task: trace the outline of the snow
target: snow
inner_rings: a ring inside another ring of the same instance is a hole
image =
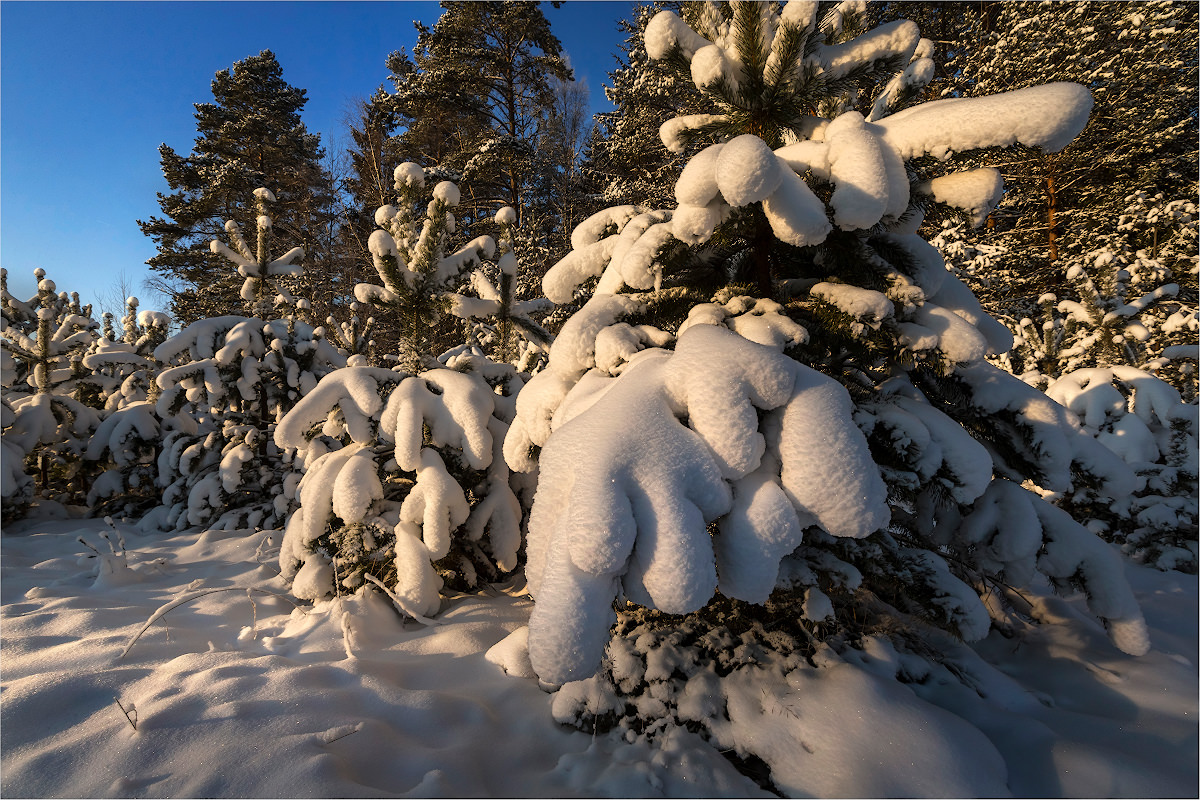
[[[781,166],[771,149],[759,138],[751,134],[745,134],[728,141],[716,156],[715,181],[726,202],[736,207],[744,206],[762,200],[774,192],[782,180]]]
[[[712,44],[708,40],[696,33],[674,13],[670,11],[661,11],[652,18],[645,31],[644,38],[647,53],[654,59],[663,59],[675,47],[679,47],[688,61],[698,50]]]
[[[894,305],[883,293],[850,285],[822,282],[813,286],[809,293],[814,297],[818,298],[836,307],[845,314],[860,320],[864,320],[872,327],[877,328],[882,320],[893,315]]]
[[[883,150],[877,137],[865,127],[866,123],[859,112],[849,111],[834,119],[825,130],[831,178],[836,187],[829,202],[834,211],[834,222],[844,230],[867,229],[878,223],[889,207],[889,174],[884,161]]]
[[[920,38],[919,28],[912,21],[898,20],[877,27],[850,41],[839,45],[821,47],[818,51],[821,60],[825,66],[827,79],[842,77],[850,70],[865,62],[875,61],[894,55],[900,55],[906,64],[913,55]]]
[[[925,103],[896,113],[873,124],[884,130],[883,140],[906,160],[929,154],[943,160],[952,152],[991,147],[1006,147],[1018,142],[1028,147],[1040,147],[1050,152],[1058,152],[1068,145],[1085,127],[1092,107],[1092,99],[1087,89],[1077,84],[1058,82],[983,97],[947,99]]]
[[[704,206],[710,203],[719,193],[716,176],[718,158],[725,146],[724,142],[705,147],[685,165],[676,182],[674,192],[678,205]]]
[[[1002,175],[997,169],[987,167],[953,173],[935,178],[923,184],[919,189],[933,197],[936,201],[970,213],[972,225],[976,227],[982,224],[999,203],[1003,195],[1004,187]]]
[[[782,168],[780,185],[773,194],[763,200],[762,207],[776,237],[782,241],[800,247],[817,244],[824,240],[832,228],[826,214],[824,205],[803,179],[789,168]]]
[[[145,536],[130,522],[117,523],[129,551],[122,557],[98,558],[75,540],[80,535],[107,554],[100,520],[36,520],[5,527],[2,566],[3,703],[0,737],[5,793],[14,796],[357,797],[387,795],[490,796],[768,796],[697,735],[678,727],[656,744],[561,726],[551,707],[589,689],[576,683],[547,695],[527,673],[521,644],[531,605],[518,586],[500,585],[491,596],[447,600],[436,627],[403,622],[380,593],[361,593],[298,609],[267,591],[285,594],[283,583],[255,559],[278,532],[211,531]],[[1124,565],[1151,625],[1152,651],[1139,659],[1116,652],[1083,607],[1084,597],[1057,598],[1042,588],[1028,592],[1033,619],[1016,641],[995,633],[971,647],[949,644],[952,663],[968,682],[869,636],[862,651],[821,649],[812,665],[753,664],[721,680],[711,670],[693,672],[687,693],[694,715],[728,704],[725,746],[757,749],[794,796],[1193,796],[1196,783],[1197,577]],[[119,660],[119,654],[157,608],[188,595],[199,595],[163,614]]]
[[[779,415],[778,456],[782,464],[782,486],[799,513],[803,524],[818,524],[831,535],[858,538],[866,536],[887,524],[890,517],[886,487],[872,458],[865,438],[851,418],[853,406],[848,393],[840,384],[823,374],[797,363],[793,366],[795,381],[791,397]]]
[[[699,128],[712,123],[722,122],[727,119],[724,115],[704,114],[695,114],[675,117],[663,123],[659,130],[660,139],[665,147],[672,153],[681,153],[685,147],[685,142],[681,137],[682,131]]]

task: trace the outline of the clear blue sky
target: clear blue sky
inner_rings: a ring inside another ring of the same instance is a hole
[[[327,149],[338,144],[340,124],[352,99],[370,96],[386,79],[385,56],[415,43],[414,19],[433,24],[441,13],[431,2],[0,2],[0,265],[8,270],[10,292],[25,300],[37,292],[32,269],[42,266],[60,290],[79,292],[84,303],[110,293],[123,273],[147,308],[160,308],[163,302],[141,286],[155,249],[134,222],[160,213],[155,193],[168,190],[159,168],[158,147],[163,141],[182,154],[190,153],[196,135],[193,103],[212,101],[211,83],[216,72],[267,48],[275,52],[285,80],[309,93],[302,118],[310,131],[320,133]],[[542,8],[570,58],[577,79],[586,78],[594,111],[611,109],[602,92],[624,37],[617,31],[617,20],[630,17],[632,2],[572,2],[556,9],[545,3]]]

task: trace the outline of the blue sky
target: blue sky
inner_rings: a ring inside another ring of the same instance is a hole
[[[210,85],[216,72],[266,48],[275,52],[286,81],[309,92],[302,118],[310,131],[321,133],[323,145],[336,144],[342,119],[353,98],[369,96],[386,78],[385,57],[393,50],[413,47],[415,18],[432,25],[441,14],[434,2],[0,2],[0,265],[8,270],[10,292],[24,299],[36,293],[33,268],[43,267],[61,290],[78,291],[85,303],[112,292],[122,273],[149,309],[162,304],[140,285],[149,271],[143,263],[155,253],[151,240],[143,236],[134,221],[160,213],[155,193],[168,190],[159,168],[158,147],[163,141],[182,154],[189,153],[196,135],[193,103],[212,101]],[[587,78],[594,112],[608,109],[602,90],[624,37],[617,30],[617,20],[629,16],[632,3],[572,1],[557,9],[542,5],[579,78]]]

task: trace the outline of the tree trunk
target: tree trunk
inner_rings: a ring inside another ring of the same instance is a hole
[[[1047,160],[1046,186],[1047,194],[1047,243],[1048,249],[1047,253],[1049,261],[1054,262],[1058,260],[1058,249],[1056,225],[1057,221],[1058,200],[1056,192],[1055,174],[1056,160],[1052,157]]]

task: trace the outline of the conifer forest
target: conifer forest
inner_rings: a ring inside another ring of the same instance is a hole
[[[440,18],[378,66],[380,90],[357,104],[336,151],[303,123],[306,95],[267,49],[215,73],[211,97],[197,97],[192,151],[161,145],[160,212],[136,223],[155,246],[149,289],[166,302],[99,311],[55,280],[52,254],[26,297],[0,272],[2,427],[0,790],[9,797],[714,797],[1190,797],[1198,788],[1198,318],[1197,4],[1190,2],[733,2],[632,5],[604,92],[614,110],[593,115],[544,3],[443,2]]]

